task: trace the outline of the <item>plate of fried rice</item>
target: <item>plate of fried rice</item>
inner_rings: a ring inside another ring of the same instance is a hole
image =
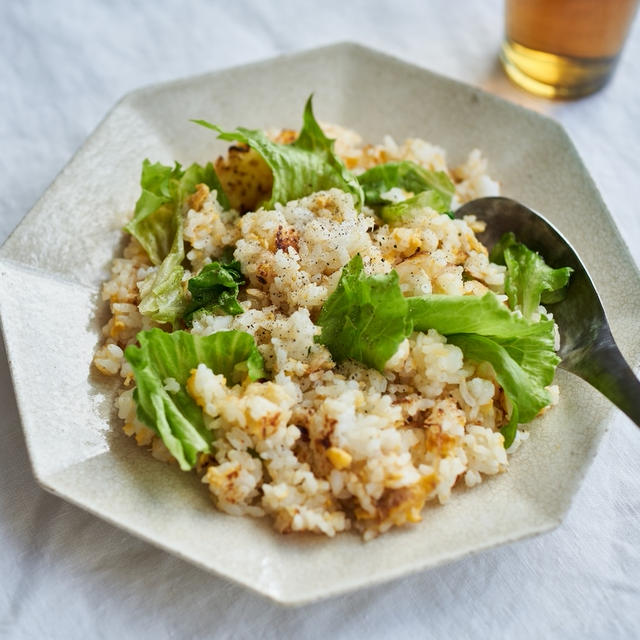
[[[599,247],[619,262],[599,270],[605,304],[617,270],[633,272],[629,256],[567,136],[555,123],[475,90],[354,45],[338,46],[135,92],[114,109],[2,250],[3,320],[21,414],[36,476],[47,488],[166,549],[284,603],[300,603],[389,579],[558,525],[607,425],[608,407],[580,381],[557,369],[559,333],[545,302],[560,302],[572,269],[553,268],[510,233],[492,248],[478,240],[486,223],[455,211],[472,199],[504,193],[544,211],[571,239],[589,266],[595,244],[578,219],[600,224]],[[634,310],[619,306],[611,317],[614,329],[632,321]],[[371,100],[378,85],[389,88],[384,104]],[[230,90],[234,83],[250,88],[254,99]]]

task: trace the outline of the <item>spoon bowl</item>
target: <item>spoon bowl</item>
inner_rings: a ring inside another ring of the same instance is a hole
[[[598,390],[640,426],[640,383],[620,352],[612,335],[601,300],[587,270],[566,238],[543,216],[515,200],[503,197],[489,197],[470,201],[455,212],[457,219],[471,214],[488,225],[486,231],[476,235],[485,246],[492,247],[504,233],[513,232],[518,240],[529,248],[538,252],[552,268],[570,266],[573,270],[563,301],[546,305],[558,325],[560,336],[560,367],[580,377]]]

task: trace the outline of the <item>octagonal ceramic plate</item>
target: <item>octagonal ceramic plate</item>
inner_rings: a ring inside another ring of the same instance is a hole
[[[501,180],[504,193],[546,214],[575,245],[599,287],[620,347],[633,364],[638,363],[640,344],[634,338],[635,319],[640,315],[640,282],[632,261],[594,185],[562,127],[552,121],[484,93],[360,46],[342,44],[136,91],[117,104],[5,244],[0,253],[0,308],[18,403],[34,472],[44,488],[177,555],[284,603],[298,604],[400,576],[496,545],[551,529],[561,521],[614,411],[584,382],[559,370],[562,403],[531,426],[531,440],[512,457],[510,473],[491,478],[471,491],[459,490],[444,508],[426,508],[422,524],[393,532],[366,544],[355,534],[344,534],[333,540],[309,535],[279,536],[262,520],[235,518],[216,512],[198,478],[157,462],[122,433],[112,407],[116,381],[96,375],[90,365],[106,310],[97,295],[111,259],[120,248],[120,229],[137,196],[140,164],[145,156],[166,163],[210,160],[224,149],[188,119],[200,117],[231,127],[297,126],[304,99],[314,91],[316,112],[321,119],[359,129],[366,140],[379,141],[386,132],[398,139],[417,135],[446,148],[454,165],[476,146],[489,157],[491,174]]]

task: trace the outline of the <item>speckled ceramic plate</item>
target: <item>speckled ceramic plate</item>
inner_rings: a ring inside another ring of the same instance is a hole
[[[232,517],[216,512],[197,477],[159,463],[123,435],[112,407],[116,381],[95,373],[90,363],[107,312],[98,295],[112,258],[121,246],[121,227],[136,198],[141,160],[204,162],[224,149],[188,119],[202,117],[229,127],[297,126],[305,98],[313,91],[318,118],[356,128],[367,140],[379,141],[386,132],[398,139],[416,135],[444,147],[454,165],[476,146],[488,155],[491,175],[501,180],[504,194],[520,200],[548,216],[578,249],[600,290],[621,349],[633,363],[638,363],[637,319],[640,315],[640,283],[634,265],[597,191],[566,133],[557,123],[482,92],[360,46],[342,44],[136,91],[119,102],[87,141],[2,248],[0,256],[0,309],[18,403],[35,475],[44,488],[167,550],[283,603],[298,604],[393,578],[556,527],[566,512],[613,414],[610,406],[582,381],[560,370],[557,379],[562,392],[561,405],[531,425],[531,439],[513,456],[510,472],[491,478],[471,491],[457,490],[447,507],[426,508],[422,524],[392,532],[366,544],[354,533],[331,539],[307,535],[279,536],[264,521]]]

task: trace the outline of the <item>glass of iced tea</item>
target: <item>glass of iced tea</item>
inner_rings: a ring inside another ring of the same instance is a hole
[[[507,74],[515,83],[531,92],[545,97],[566,98],[578,97],[594,92],[603,86],[612,75],[637,7],[638,0],[505,0],[506,32],[500,55],[503,66]]]

